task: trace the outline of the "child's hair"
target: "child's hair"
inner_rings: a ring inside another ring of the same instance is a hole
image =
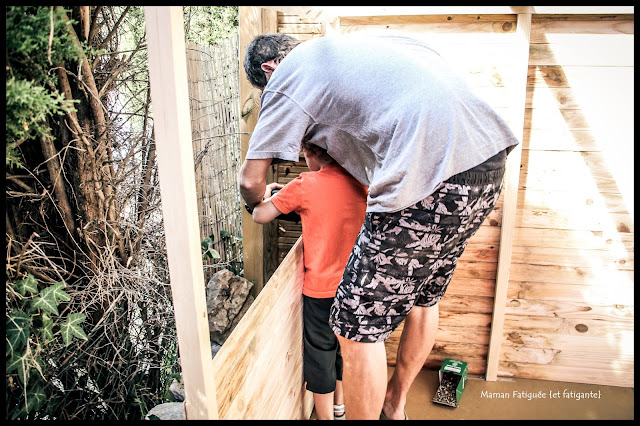
[[[328,154],[326,150],[317,145],[308,142],[304,140],[302,142],[302,147],[303,151],[311,152],[319,158],[325,161],[334,162],[335,160]]]

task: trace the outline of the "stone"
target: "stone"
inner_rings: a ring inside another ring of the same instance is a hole
[[[172,396],[175,401],[180,402],[185,401],[185,395],[184,384],[182,380],[182,375],[179,381],[174,378],[169,388],[169,392]]]
[[[216,358],[215,357],[221,348],[223,346],[214,341],[211,341],[211,350],[212,358]]]
[[[206,298],[207,310],[211,340],[222,346],[244,313],[249,307],[253,301],[250,291],[253,286],[252,282],[242,277],[237,276],[227,269],[224,269],[217,272],[209,281],[206,288]]]
[[[185,420],[184,416],[183,407],[183,402],[172,402],[170,403],[165,403],[158,405],[154,407],[149,411],[145,417],[145,420],[152,420],[156,418],[156,417],[161,420]]]

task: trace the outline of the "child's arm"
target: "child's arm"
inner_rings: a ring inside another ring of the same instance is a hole
[[[267,223],[279,216],[282,212],[277,209],[270,200],[272,190],[279,189],[283,187],[283,185],[276,183],[272,183],[266,186],[265,194],[263,199],[260,203],[255,206],[252,214],[253,220],[257,223],[262,224]]]

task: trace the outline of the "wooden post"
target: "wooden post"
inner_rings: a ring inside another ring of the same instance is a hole
[[[182,7],[145,7],[148,47],[150,80],[164,222],[178,341],[185,389],[184,411],[187,419],[217,419],[218,417],[207,314],[202,262],[201,258],[190,118]]]
[[[513,101],[512,105],[513,117],[511,124],[512,130],[521,142],[508,156],[505,179],[503,213],[501,229],[494,302],[489,345],[488,350],[486,376],[486,381],[496,381],[500,351],[503,339],[503,330],[511,257],[512,243],[516,216],[518,187],[519,182],[523,135],[525,104],[531,22],[531,14],[518,14],[516,35],[516,54],[514,58],[514,66],[512,86]]]
[[[251,134],[257,122],[259,110],[261,91],[251,86],[246,77],[243,64],[246,48],[250,41],[257,35],[277,32],[277,11],[265,9],[259,7],[239,6],[239,20],[240,24],[239,33],[240,89],[240,97],[242,108],[242,115],[240,124],[241,140],[241,157],[244,162],[249,145]],[[277,248],[274,243],[275,222],[263,225],[256,224],[250,215],[245,211],[242,218],[243,236],[243,251],[244,277],[254,282],[251,294],[256,297],[277,267]],[[267,183],[273,181],[273,166],[267,177]]]

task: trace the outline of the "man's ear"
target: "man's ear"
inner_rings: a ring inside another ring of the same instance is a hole
[[[261,65],[261,69],[266,73],[273,73],[277,66],[273,60],[270,60],[270,61],[262,63]]]

